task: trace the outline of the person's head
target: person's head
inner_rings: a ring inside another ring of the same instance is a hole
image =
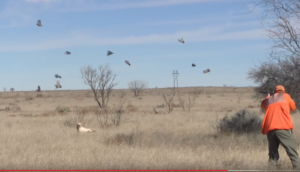
[[[285,92],[285,88],[281,85],[277,85],[275,88],[274,93],[284,93]]]

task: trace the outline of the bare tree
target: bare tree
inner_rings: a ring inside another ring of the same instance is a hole
[[[121,124],[122,116],[125,111],[128,107],[128,103],[126,107],[125,106],[126,101],[127,101],[126,97],[122,94],[120,94],[120,95],[118,98],[118,102],[112,106],[108,106],[102,109],[96,115],[98,122],[99,123],[101,127],[103,127],[107,124],[109,117],[113,125],[117,127]]]
[[[295,101],[298,107],[300,108],[300,92],[298,91],[300,88],[299,82],[300,82],[300,27],[300,1],[296,0],[257,0],[255,5],[264,7],[264,11],[261,22],[270,39],[274,43],[269,54],[269,59],[267,62],[263,62],[248,71],[248,78],[260,85],[255,89],[257,98],[273,90],[275,86],[279,84],[285,86],[286,90],[292,97]]]
[[[10,88],[10,91],[13,92],[14,90],[14,88]]]
[[[6,92],[6,87],[3,88],[4,92]]]
[[[255,83],[259,83],[260,84],[256,89],[255,87],[256,94],[256,98],[262,97],[262,93],[265,97],[267,93],[271,93],[276,85],[283,85],[288,93],[290,94],[295,101],[298,108],[300,105],[300,92],[297,90],[300,90],[300,84],[299,86],[300,78],[300,58],[297,58],[291,57],[286,59],[282,60],[279,59],[275,61],[271,61],[263,63],[259,66],[255,68],[250,69],[248,73],[248,78],[253,80]]]
[[[128,104],[126,107],[124,106],[127,100],[126,97],[125,97],[121,94],[119,98],[117,99],[119,100],[117,104],[113,104],[115,105],[111,108],[111,121],[114,125],[114,126],[118,127],[121,123],[122,115],[128,107]]]
[[[76,108],[76,123],[78,123],[79,121],[79,123],[83,122],[84,116],[85,118],[86,111],[83,111],[80,107],[79,109],[76,105],[75,110]]]
[[[140,80],[135,80],[128,83],[128,85],[129,89],[133,91],[135,96],[139,96],[139,95],[142,91],[146,89],[147,85],[147,82]]]
[[[104,66],[100,66],[97,70],[90,66],[84,67],[81,70],[82,78],[84,81],[84,83],[88,85],[91,89],[94,95],[94,99],[97,103],[100,108],[105,108],[107,105],[109,101],[110,95],[113,89],[117,84],[118,83],[114,83],[114,82],[116,75],[113,75],[112,71],[109,67],[108,65]]]
[[[187,106],[189,112],[194,105],[196,99],[196,95],[193,95],[189,94],[188,97],[187,102]]]
[[[186,106],[189,112],[194,105],[195,101],[197,97],[197,95],[192,93],[188,93],[187,102],[182,96],[178,96],[179,103],[182,108],[185,112],[186,109],[185,108]]]
[[[179,103],[183,110],[184,112],[185,110],[185,103],[186,103],[184,98],[181,97],[183,96],[178,95],[178,99]]]
[[[99,110],[101,111],[96,112],[96,115],[95,113],[98,122],[99,124],[102,128],[106,125],[108,121],[109,109],[107,108],[103,109]]]
[[[300,1],[296,0],[258,0],[258,3],[255,5],[260,5],[266,10],[264,10],[261,22],[263,26],[269,37],[274,43],[272,47],[271,57],[290,57],[291,55],[295,55],[299,56],[300,54],[299,30],[300,8]]]
[[[173,94],[170,96],[168,96],[164,94],[162,94],[162,96],[166,104],[168,109],[168,113],[172,112],[173,110],[173,99],[175,95]]]
[[[194,89],[192,94],[193,94],[197,97],[198,97],[202,94],[202,90],[200,88],[196,88]]]

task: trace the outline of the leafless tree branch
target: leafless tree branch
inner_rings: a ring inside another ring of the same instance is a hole
[[[100,108],[105,108],[107,105],[109,101],[110,95],[113,89],[117,84],[118,83],[114,83],[114,82],[116,75],[113,75],[112,70],[108,68],[110,67],[107,65],[105,66],[101,66],[97,69],[99,70],[93,68],[90,66],[84,67],[81,69],[82,79],[83,79],[85,84],[89,85],[94,95],[94,99],[97,103]]]
[[[128,83],[128,85],[129,89],[134,92],[135,97],[136,96],[139,96],[142,91],[146,89],[147,85],[147,82],[139,80],[135,80]]]
[[[299,93],[300,85],[300,36],[300,0],[257,0],[257,5],[262,6],[264,10],[261,21],[262,25],[269,37],[273,42],[269,56],[269,61],[261,63],[248,71],[248,78],[260,85],[255,89],[256,93],[256,98],[261,97],[265,91],[269,92],[274,89],[275,86],[279,84],[285,86],[286,90],[292,97],[295,101],[298,107],[300,108],[300,91]]]
[[[172,95],[168,97],[167,95],[163,94],[162,95],[162,96],[166,104],[168,109],[168,113],[172,112],[173,110],[173,99],[175,95],[173,93]]]

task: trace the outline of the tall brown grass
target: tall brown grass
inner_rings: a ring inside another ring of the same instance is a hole
[[[180,108],[176,108],[170,113],[160,111],[160,115],[154,115],[153,109],[156,105],[164,103],[160,96],[154,97],[152,90],[140,100],[135,98],[130,99],[130,107],[124,113],[121,125],[117,127],[113,126],[102,128],[98,123],[94,114],[96,110],[94,99],[84,97],[87,91],[60,92],[59,97],[52,96],[48,97],[48,93],[42,93],[46,99],[33,99],[31,104],[26,101],[19,102],[22,111],[17,113],[0,111],[0,153],[0,169],[133,169],[165,169],[174,170],[183,169],[188,170],[205,169],[264,170],[268,169],[268,145],[266,137],[262,134],[224,135],[217,133],[211,125],[211,121],[215,120],[217,115],[220,118],[229,115],[242,108],[248,108],[249,105],[253,106],[252,110],[260,114],[262,119],[263,114],[257,106],[260,102],[251,99],[251,92],[243,94],[243,99],[238,103],[238,93],[242,91],[238,88],[231,92],[228,87],[224,92],[210,89],[210,98],[206,97],[204,87],[190,113],[185,112]],[[80,134],[76,131],[76,113],[75,109],[77,105],[81,107],[87,112],[82,122],[83,126],[97,129],[96,133]],[[280,161],[282,170],[292,169],[291,163],[283,148],[280,146]],[[298,145],[300,138],[298,114],[293,114],[296,140]],[[70,107],[70,112],[63,114],[51,112],[59,105]],[[41,116],[33,117],[25,114],[41,114],[48,112],[49,116]],[[79,103],[75,98],[81,96],[85,98]],[[117,102],[117,98],[112,98],[111,103]],[[3,107],[11,101],[5,101]],[[185,94],[189,92],[188,87]],[[40,103],[40,107],[35,106]]]

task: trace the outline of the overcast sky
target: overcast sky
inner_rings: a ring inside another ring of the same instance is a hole
[[[16,91],[35,90],[39,84],[42,90],[54,90],[56,81],[55,74],[62,75],[60,82],[63,90],[84,89],[89,87],[82,82],[80,68],[90,64],[94,67],[108,64],[116,76],[117,88],[127,88],[130,81],[135,80],[142,80],[148,82],[148,88],[160,87],[173,87],[173,70],[178,70],[179,74],[178,79],[179,87],[202,86],[256,86],[253,82],[247,79],[247,71],[256,64],[266,59],[270,46],[270,42],[260,24],[261,9],[257,8],[250,13],[252,5],[250,0],[0,0],[0,54],[1,58],[0,77],[0,89],[14,87]],[[38,19],[42,20],[42,28],[35,25]],[[115,54],[109,56],[105,55],[109,49]],[[185,44],[179,43],[178,38],[184,38]],[[203,74],[204,69],[210,69],[211,73]],[[70,51],[71,55],[65,55],[64,51]],[[126,65],[125,60],[130,62],[131,66]],[[192,63],[196,63],[196,67],[191,67]]]

